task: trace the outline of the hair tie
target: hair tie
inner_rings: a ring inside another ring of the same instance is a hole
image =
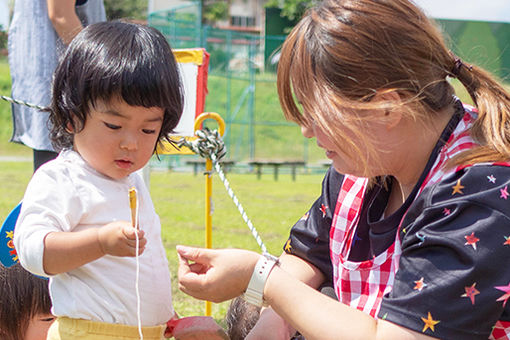
[[[460,57],[457,56],[452,53],[452,55],[454,59],[454,65],[450,73],[453,77],[458,78],[460,74],[462,66],[468,69],[470,71],[472,71],[473,67],[472,65],[468,65],[463,62]]]

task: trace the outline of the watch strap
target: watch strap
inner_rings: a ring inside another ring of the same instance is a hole
[[[267,253],[264,253],[258,260],[251,277],[247,288],[242,297],[246,301],[250,303],[259,307],[265,306],[263,298],[263,291],[268,277],[271,271],[278,262],[278,258],[274,257],[274,256]]]

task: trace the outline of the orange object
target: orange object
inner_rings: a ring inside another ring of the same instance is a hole
[[[136,218],[137,220],[137,195],[136,188],[133,187],[129,189],[129,198],[131,214],[131,219],[133,228],[137,227]]]

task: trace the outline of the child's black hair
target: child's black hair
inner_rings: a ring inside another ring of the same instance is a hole
[[[56,150],[73,147],[73,136],[70,130],[77,132],[83,129],[87,116],[98,100],[108,104],[113,99],[120,99],[132,106],[159,107],[164,110],[163,124],[158,141],[168,137],[176,126],[182,114],[184,102],[181,81],[175,59],[169,44],[163,35],[156,29],[142,25],[117,21],[89,25],[73,39],[55,70],[53,81],[52,100],[50,108],[51,138]]]
[[[227,327],[227,334],[231,340],[243,340],[249,333],[258,321],[261,308],[248,303],[239,296],[231,301],[225,320]]]
[[[3,340],[16,340],[23,339],[31,318],[37,314],[50,314],[51,310],[51,302],[48,287],[48,280],[35,276],[27,271],[18,263],[10,267],[5,267],[0,264],[0,338]]]

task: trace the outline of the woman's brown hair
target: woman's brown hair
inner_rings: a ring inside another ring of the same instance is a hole
[[[357,145],[370,143],[370,137],[363,135],[363,123],[372,118],[362,112],[368,109],[390,109],[396,105],[405,105],[413,109],[406,111],[418,118],[427,118],[454,103],[453,89],[446,77],[457,77],[468,91],[479,111],[479,116],[472,129],[472,135],[482,146],[466,152],[455,160],[455,164],[508,160],[510,156],[510,96],[498,82],[487,72],[477,67],[464,64],[449,51],[441,33],[434,21],[428,19],[422,10],[408,0],[326,0],[309,10],[289,35],[283,45],[278,70],[278,94],[286,118],[306,125],[312,120],[331,137],[338,137],[339,128],[350,130],[355,137],[336,142],[340,148],[350,147],[353,151],[361,151]],[[383,101],[370,101],[374,94],[396,91],[403,100],[400,104]],[[301,101],[303,112],[297,107],[296,100]],[[366,157],[362,157],[361,161],[366,163]]]

